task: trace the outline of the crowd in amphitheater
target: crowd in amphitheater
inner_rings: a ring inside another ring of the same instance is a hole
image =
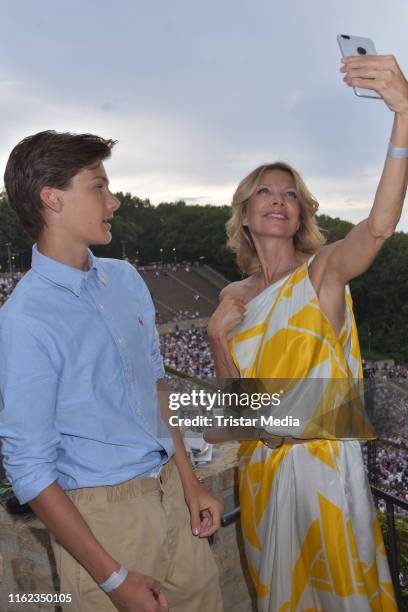
[[[23,275],[23,274],[19,272],[12,275],[6,274],[0,274],[0,307],[4,303],[16,285]]]
[[[205,329],[194,329],[179,331],[161,336],[161,351],[166,365],[189,375],[199,377],[215,377],[212,354]]]
[[[170,319],[171,320],[166,322],[178,322],[186,320],[196,319],[200,317],[199,311],[191,311],[183,309],[178,309]],[[156,312],[156,324],[160,324],[164,322],[159,312]]]
[[[407,452],[401,449],[386,446],[377,448],[376,455],[376,461],[375,466],[370,469],[370,477],[373,484],[383,491],[396,496],[408,502],[408,459]]]
[[[403,445],[407,443],[408,437],[407,415],[408,405],[408,397],[395,392],[392,387],[381,385],[381,379],[379,384],[375,385],[375,392],[373,400],[374,413],[372,417],[375,428],[380,434],[382,438],[392,441],[395,445]]]
[[[363,362],[366,378],[380,378],[394,380],[399,380],[406,381],[408,378],[408,368],[402,365],[398,365],[392,364],[386,362],[382,363],[375,363],[368,365]]]

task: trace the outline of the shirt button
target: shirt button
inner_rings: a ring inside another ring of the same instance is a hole
[[[100,304],[98,304],[99,309],[102,311],[103,311],[105,307],[104,306],[101,302]]]
[[[132,373],[130,370],[127,370],[126,373],[126,380],[129,382],[131,382],[133,378]]]
[[[142,415],[142,411],[138,406],[136,409],[136,413],[139,417],[140,416]]]
[[[124,338],[122,336],[118,336],[120,337],[117,337],[117,343],[120,345],[122,345],[124,341]]]

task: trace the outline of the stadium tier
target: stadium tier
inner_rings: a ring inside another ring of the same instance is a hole
[[[150,291],[158,314],[158,321],[163,323],[185,319],[204,318],[211,316],[218,304],[218,296],[221,289],[229,282],[208,266],[201,267],[188,264],[179,264],[172,266],[147,266],[138,268]]]

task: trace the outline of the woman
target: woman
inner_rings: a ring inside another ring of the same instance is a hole
[[[296,171],[287,164],[277,163],[259,167],[240,183],[232,201],[233,214],[227,225],[230,246],[236,251],[238,264],[248,278],[228,285],[220,294],[220,303],[208,326],[218,378],[352,379],[362,378],[361,359],[348,282],[368,269],[387,238],[392,235],[400,217],[407,184],[408,166],[408,85],[393,56],[347,58],[343,60],[344,79],[349,86],[376,89],[395,115],[389,149],[373,206],[367,219],[356,225],[343,240],[325,246],[314,217],[318,206]],[[396,611],[396,604],[383,543],[363,465],[359,442],[322,439],[304,443],[288,438],[280,441],[270,435],[270,439],[242,442],[239,453],[241,518],[249,569],[257,590],[259,610],[264,612],[303,611]]]

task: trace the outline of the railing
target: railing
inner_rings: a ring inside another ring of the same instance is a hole
[[[399,565],[397,539],[395,525],[395,517],[394,508],[395,506],[408,511],[408,503],[371,485],[371,490],[375,498],[386,500],[387,530],[388,557],[391,575],[397,601],[398,609],[403,610],[401,588],[399,580]],[[240,507],[238,506],[231,511],[223,514],[221,523],[222,527],[226,527],[236,521],[240,515]]]
[[[394,506],[398,507],[404,510],[408,511],[408,503],[402,500],[371,485],[371,490],[373,494],[377,499],[383,499],[386,503],[387,532],[388,554],[388,558],[390,566],[391,576],[396,596],[398,606],[402,611],[402,599],[401,588],[399,580],[399,561],[396,530],[395,525],[395,517]]]

